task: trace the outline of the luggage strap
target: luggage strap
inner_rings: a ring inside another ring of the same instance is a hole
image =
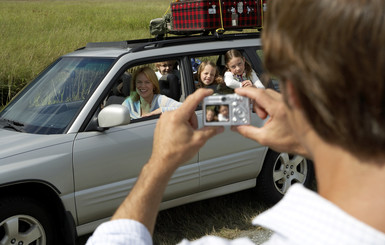
[[[222,11],[221,4],[221,0],[218,0],[219,4],[220,13],[221,27],[217,29],[216,30],[217,33],[222,33],[226,30],[224,30],[223,20]]]

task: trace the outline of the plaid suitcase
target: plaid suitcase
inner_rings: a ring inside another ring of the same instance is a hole
[[[260,0],[211,0],[187,0],[171,3],[171,11],[173,19],[172,21],[173,31],[208,31],[215,30],[222,27],[222,22],[225,30],[251,28],[258,28],[262,27],[262,1]],[[221,11],[222,13],[222,21],[221,20]],[[219,4],[221,4],[221,8],[219,8]]]

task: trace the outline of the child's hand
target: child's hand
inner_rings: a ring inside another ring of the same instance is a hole
[[[246,80],[242,82],[242,87],[252,87],[253,85],[251,81],[250,80]]]

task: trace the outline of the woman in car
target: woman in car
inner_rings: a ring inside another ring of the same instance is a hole
[[[170,98],[164,95],[160,95],[160,89],[157,77],[154,71],[149,67],[141,67],[134,73],[133,78],[131,85],[131,92],[130,96],[121,104],[129,108],[131,119],[135,119],[143,117],[148,116],[159,114],[163,112],[177,109],[181,104],[181,103]]]

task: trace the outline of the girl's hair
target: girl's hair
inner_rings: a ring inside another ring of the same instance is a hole
[[[147,67],[142,67],[138,69],[134,72],[133,78],[131,84],[131,91],[132,91],[130,96],[131,96],[133,101],[138,101],[140,98],[139,94],[136,91],[136,82],[137,76],[141,73],[143,73],[149,80],[153,85],[154,86],[154,90],[153,92],[154,94],[158,94],[160,93],[160,89],[159,84],[157,77],[155,73],[152,68],[145,66]]]
[[[252,68],[250,64],[245,58],[240,51],[239,51],[235,49],[230,49],[232,50],[228,50],[225,55],[225,63],[227,68],[228,68],[227,66],[231,59],[236,58],[241,58],[245,60],[245,69],[246,77],[251,77],[252,72]]]
[[[213,83],[210,85],[219,84],[223,83],[223,79],[222,78],[219,74],[219,71],[215,63],[211,61],[203,61],[200,65],[198,69],[197,76],[198,74],[198,88],[202,88],[206,86],[205,85],[202,81],[201,78],[201,74],[204,69],[207,65],[209,65],[215,68],[215,74]]]

